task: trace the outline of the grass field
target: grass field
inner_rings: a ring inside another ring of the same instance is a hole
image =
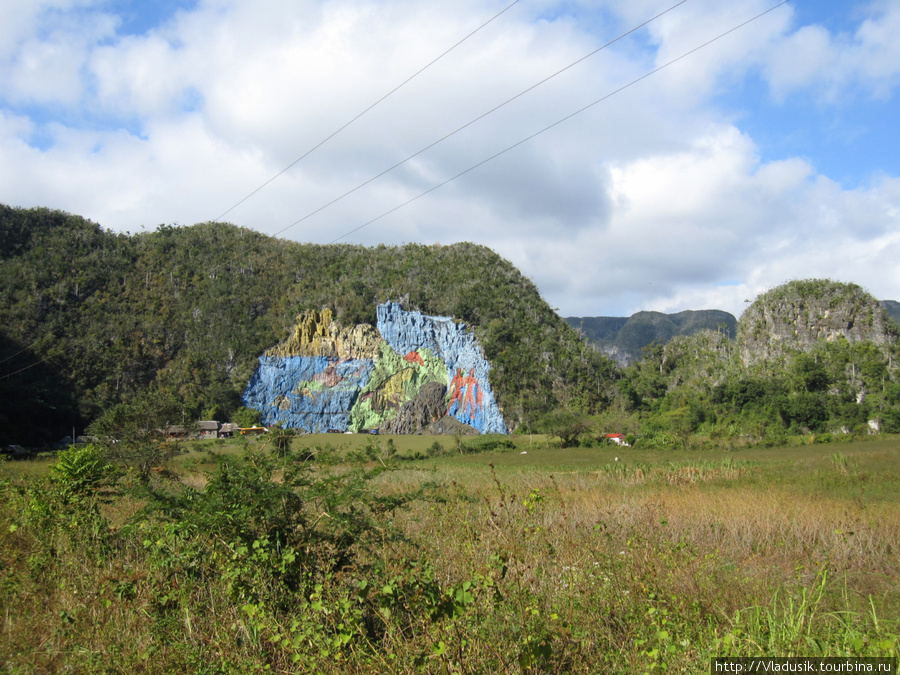
[[[539,435],[494,439],[323,435],[295,438],[286,458],[273,457],[264,440],[187,443],[142,487],[128,474],[85,482],[86,468],[64,475],[48,461],[0,464],[0,596],[3,608],[0,673],[324,672],[329,673],[707,673],[713,656],[897,656],[900,614],[900,439],[732,451],[640,451],[612,446],[561,450]]]

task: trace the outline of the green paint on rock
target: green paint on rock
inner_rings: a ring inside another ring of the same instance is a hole
[[[446,364],[429,349],[421,349],[401,356],[384,341],[368,382],[361,391],[356,403],[350,413],[349,428],[353,431],[381,428],[388,422],[396,417],[401,407],[416,398],[423,386],[429,383],[436,383],[446,388],[448,381]]]

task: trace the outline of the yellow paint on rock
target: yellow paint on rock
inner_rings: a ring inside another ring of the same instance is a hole
[[[383,341],[375,329],[368,324],[360,324],[347,328],[339,326],[333,319],[332,311],[326,308],[320,311],[311,311],[300,315],[291,335],[284,341],[266,352],[266,356],[285,357],[304,356],[309,357],[320,356],[341,358],[376,359]]]

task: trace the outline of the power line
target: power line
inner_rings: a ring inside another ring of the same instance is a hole
[[[514,0],[510,4],[453,45],[373,103],[343,125],[307,151],[297,159],[251,192],[212,221],[217,222],[229,213],[252,197],[330,140],[377,106],[422,73],[517,4],[521,0]]]
[[[458,128],[450,132],[428,145],[343,194],[306,215],[277,232],[272,236],[277,236],[341,200],[432,148],[526,94],[585,60],[619,41],[686,2],[688,0],[681,0],[679,2],[660,13],[568,65],[534,84],[514,96],[499,104]]]
[[[681,0],[669,8],[620,35],[614,39],[532,85],[510,98],[488,110],[465,124],[450,132],[402,160],[389,167],[355,187],[305,215],[272,235],[277,237],[286,231],[347,197],[362,188],[387,174],[420,155],[507,105],[594,55],[628,36],[688,1]]]
[[[26,347],[3,359],[0,359],[0,364],[4,363],[27,351],[31,350],[36,344],[37,346],[37,341],[28,347]]]
[[[4,380],[25,371],[37,366],[49,360],[50,356],[47,356],[39,361],[30,365],[8,374],[0,376],[0,380]]]
[[[497,158],[525,143],[567,121],[659,72],[697,52],[766,15],[789,2],[790,0],[783,1],[671,60],[664,64],[625,84],[591,103],[560,119],[548,126],[526,137],[455,175],[433,186],[427,190],[353,229],[327,243],[333,244],[391,214]]]
[[[0,379],[0,394],[4,395],[12,391],[20,392],[27,388],[34,389],[47,382],[52,382],[58,385],[61,379],[60,375],[50,374],[37,379],[29,378],[26,383],[22,384],[15,381],[9,382],[3,382]]]

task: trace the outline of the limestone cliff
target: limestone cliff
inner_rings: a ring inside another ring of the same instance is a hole
[[[832,341],[842,337],[851,342],[869,341],[883,347],[896,340],[896,327],[877,300],[857,285],[824,280],[801,280],[787,283],[760,295],[742,315],[738,324],[737,347],[745,364],[776,358],[789,350],[807,351],[819,340]]]
[[[334,322],[329,309],[300,316],[291,336],[259,358],[259,365],[242,397],[245,405],[261,411],[265,425],[279,424],[312,432],[378,430],[387,433],[415,433],[448,426],[435,423],[448,416],[480,433],[507,433],[506,428],[489,381],[490,366],[473,335],[463,325],[447,317],[437,317],[403,310],[397,303],[387,303],[377,307],[377,331],[367,324],[341,328]]]
[[[326,308],[319,312],[313,311],[298,317],[292,334],[287,340],[266,351],[266,356],[281,357],[306,356],[323,356],[344,359],[350,358],[373,359],[378,355],[381,340],[375,330],[370,326],[362,324],[344,329],[334,322],[331,310]]]

